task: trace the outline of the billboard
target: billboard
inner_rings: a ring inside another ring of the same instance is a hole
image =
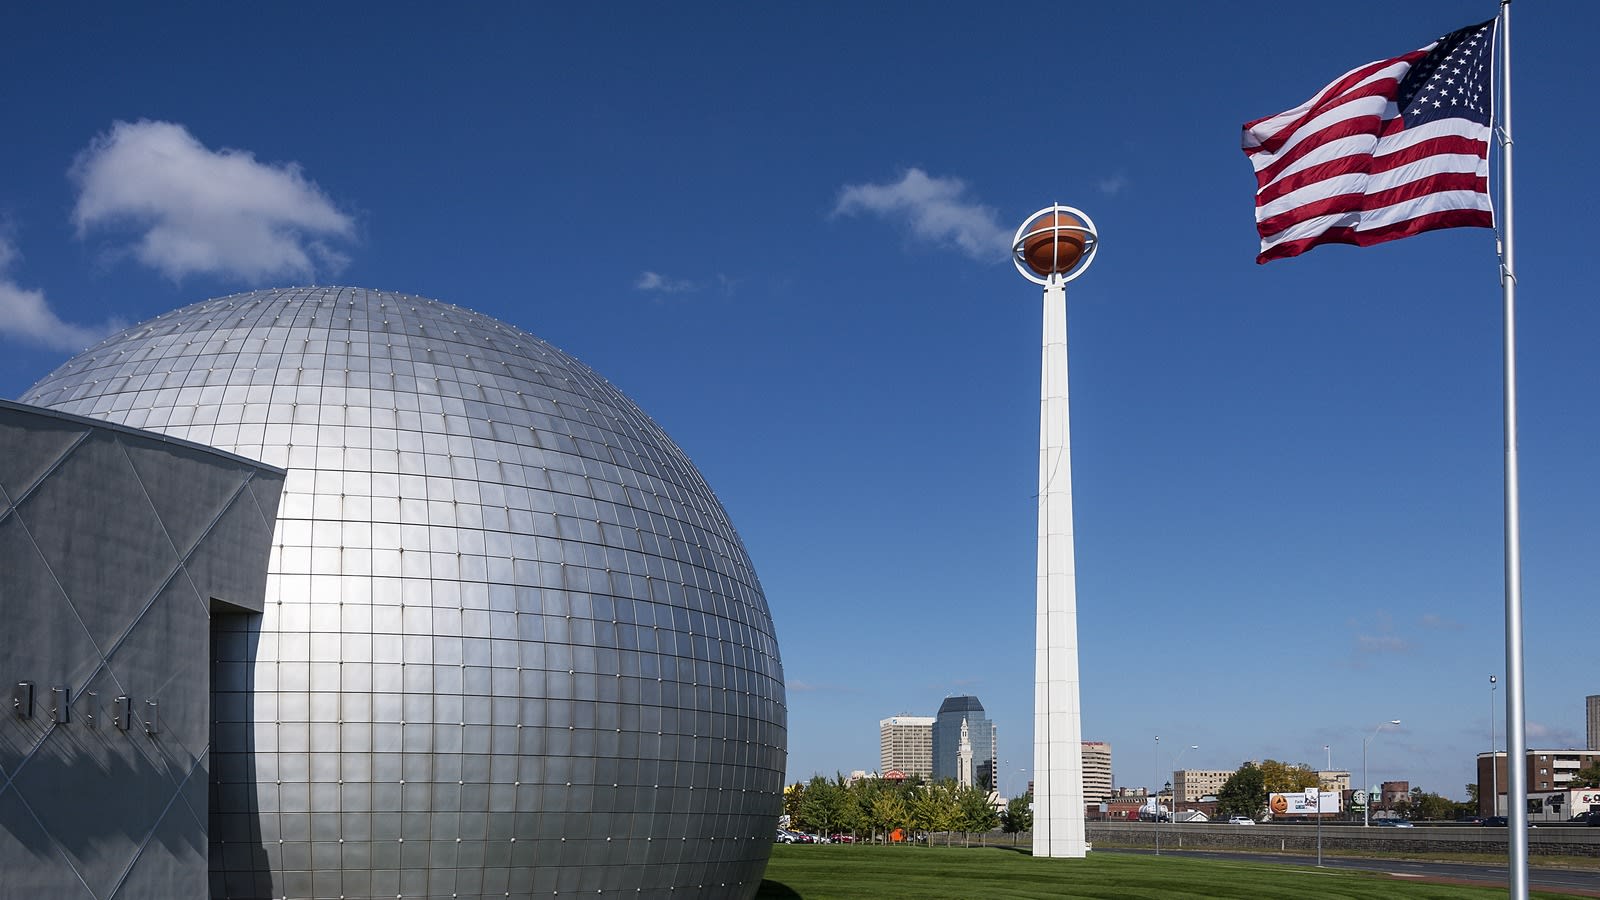
[[[1600,807],[1600,789],[1568,789],[1552,792],[1530,792],[1527,799],[1529,819],[1538,822],[1559,822]]]
[[[1318,814],[1318,791],[1314,787],[1303,791],[1278,793],[1270,793],[1269,798],[1269,809],[1274,817],[1289,816],[1310,816]],[[1320,792],[1320,812],[1325,815],[1341,812],[1340,792]]]

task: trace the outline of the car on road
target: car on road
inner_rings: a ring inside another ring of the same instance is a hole
[[[830,838],[833,843],[854,843],[855,839],[853,835],[841,833],[836,833],[830,836]]]
[[[1385,827],[1410,828],[1415,827],[1413,823],[1405,820],[1395,819],[1384,819],[1376,822],[1375,824]]]
[[[1508,819],[1504,816],[1494,816],[1484,819],[1482,824],[1487,827],[1508,827]],[[1528,827],[1537,829],[1538,825],[1530,821]]]
[[[797,836],[793,833],[783,829],[777,829],[775,839],[775,843],[792,844],[799,842]]]
[[[1232,816],[1227,820],[1229,825],[1253,825],[1257,824],[1254,820],[1248,817],[1240,816]]]

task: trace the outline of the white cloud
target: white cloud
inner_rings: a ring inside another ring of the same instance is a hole
[[[50,307],[42,291],[22,288],[8,276],[7,269],[18,254],[10,242],[0,236],[0,334],[51,349],[73,352],[83,349],[125,326],[122,321],[113,319],[97,326],[84,326],[63,321]]]
[[[279,276],[310,278],[318,271],[337,272],[349,258],[326,244],[327,240],[350,240],[355,225],[294,163],[272,164],[259,163],[249,151],[206,148],[180,124],[145,120],[132,123],[118,121],[80,153],[69,173],[81,190],[72,216],[81,236],[97,226],[130,226],[141,233],[130,247],[136,259],[175,280],[196,273],[253,280]]]
[[[983,262],[998,262],[1007,258],[1012,232],[997,224],[996,210],[967,198],[967,187],[960,179],[931,177],[919,168],[912,168],[896,183],[848,185],[842,190],[834,211],[835,216],[866,213],[905,224],[915,236],[946,246],[954,246],[970,258]]]
[[[1119,193],[1128,185],[1129,181],[1125,175],[1120,173],[1098,179],[1095,186],[1103,193],[1107,195],[1115,195]]]
[[[634,285],[636,289],[646,291],[654,291],[664,293],[680,293],[694,291],[699,289],[699,285],[691,280],[669,277],[653,271],[644,271],[636,280]]]
[[[1532,747],[1544,746],[1554,748],[1582,747],[1580,734],[1574,729],[1551,726],[1532,721],[1525,721],[1526,736]]]
[[[1375,621],[1369,624],[1352,619],[1348,623],[1358,631],[1354,636],[1356,654],[1363,656],[1397,654],[1408,652],[1411,644],[1394,631],[1393,617],[1386,610],[1378,610],[1375,615]]]
[[[1436,613],[1428,613],[1420,617],[1420,623],[1424,628],[1445,631],[1461,631],[1465,629],[1465,625],[1459,621]]]
[[[859,689],[852,686],[827,683],[820,683],[798,680],[785,682],[785,690],[791,693],[842,693],[847,694],[860,693]]]
[[[1396,654],[1405,652],[1410,646],[1401,638],[1392,634],[1381,634],[1375,635],[1363,634],[1356,636],[1356,644],[1358,652],[1365,654]]]

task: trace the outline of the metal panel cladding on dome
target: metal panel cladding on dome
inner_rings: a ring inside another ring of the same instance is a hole
[[[252,292],[198,303],[130,328],[69,361],[26,394],[29,402],[194,440],[288,469],[273,542],[264,614],[220,620],[213,647],[212,895],[220,897],[752,896],[760,883],[780,806],[787,734],[782,667],[767,604],[747,555],[724,510],[683,452],[633,403],[587,367],[524,331],[459,307],[399,294],[343,287]]]

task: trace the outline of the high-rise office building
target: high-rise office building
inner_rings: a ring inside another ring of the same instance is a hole
[[[973,750],[972,762],[977,786],[987,789],[995,789],[995,762],[997,755],[997,737],[994,725],[987,717],[981,702],[974,696],[946,697],[941,706],[932,727],[932,775],[935,780],[956,779],[958,775],[958,754],[962,722],[966,721]]]
[[[1587,750],[1600,750],[1600,695],[1589,695],[1586,699],[1587,721]]]
[[[887,773],[893,770],[898,770],[908,777],[916,776],[926,780],[932,778],[932,734],[935,718],[926,716],[895,716],[880,720],[880,773]]]
[[[1095,741],[1082,741],[1083,781],[1083,795],[1086,803],[1095,803],[1105,801],[1112,795],[1112,755],[1110,743]]]

